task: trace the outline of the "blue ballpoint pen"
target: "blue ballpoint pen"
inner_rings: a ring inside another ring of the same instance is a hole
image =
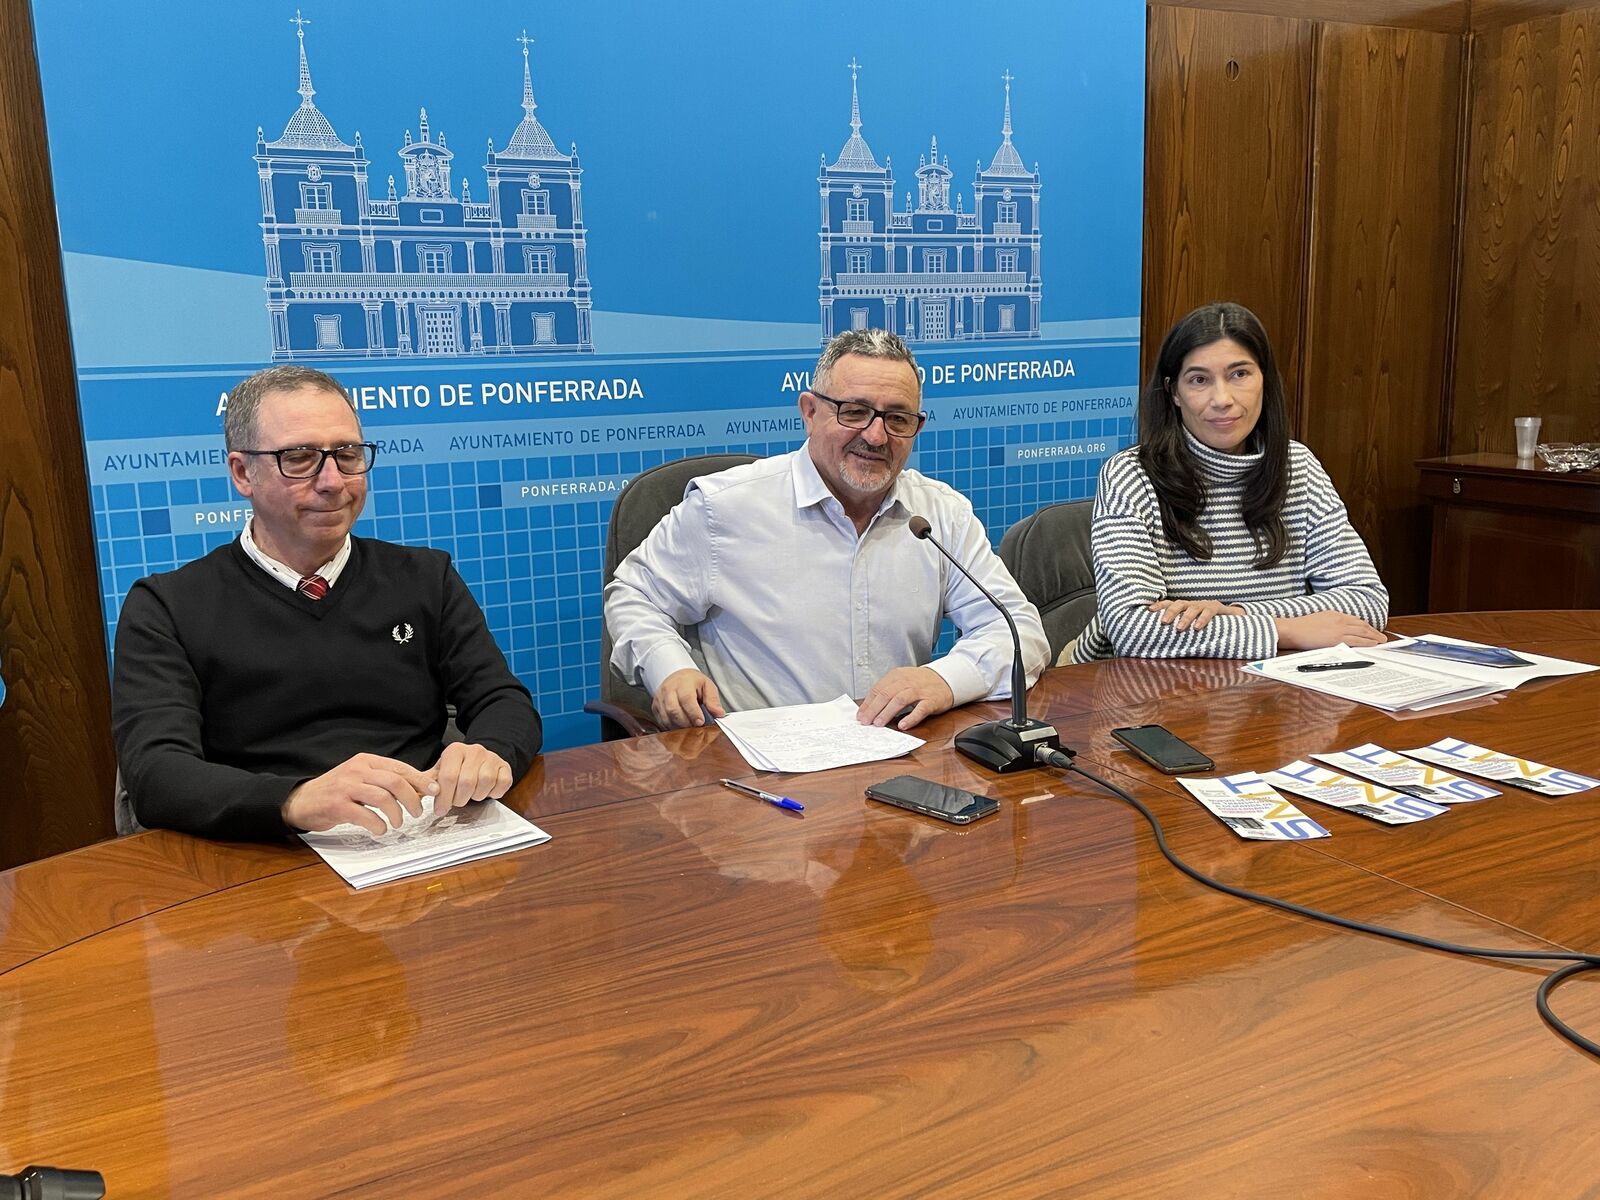
[[[790,798],[774,794],[740,782],[725,778],[720,780],[721,784],[729,788],[764,801],[782,809],[799,812],[804,810],[804,805]]]

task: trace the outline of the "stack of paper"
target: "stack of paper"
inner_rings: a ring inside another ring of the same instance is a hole
[[[301,838],[353,887],[358,889],[484,858],[548,841],[551,836],[494,799],[457,808],[434,822],[428,813],[378,838],[356,825],[342,825],[323,832],[301,833]]]
[[[1402,638],[1361,652],[1381,662],[1413,664],[1434,672],[1476,683],[1490,685],[1496,690],[1513,689],[1536,679],[1585,673],[1600,669],[1590,664],[1544,656],[1525,651],[1514,651],[1435,634],[1429,634],[1411,638]],[[1512,665],[1485,665],[1499,660]],[[1455,653],[1460,658],[1440,657]]]
[[[1523,652],[1516,652],[1436,635],[1404,638],[1374,647],[1354,649],[1344,645],[1284,655],[1244,665],[1243,671],[1369,705],[1391,712],[1415,711],[1468,700],[1513,688],[1534,679],[1595,671],[1595,666]],[[1438,657],[1453,650],[1479,662]],[[1301,669],[1342,663],[1340,668],[1325,670]],[[1508,666],[1483,665],[1498,659],[1513,664]]]
[[[1247,664],[1241,669],[1286,683],[1377,707],[1386,711],[1418,710],[1485,696],[1501,689],[1408,663],[1383,661],[1368,651],[1342,646],[1299,652]],[[1341,667],[1329,670],[1305,670],[1301,668],[1361,662],[1361,667]]]
[[[721,729],[751,766],[759,770],[786,772],[808,772],[901,757],[923,745],[923,740],[891,728],[863,725],[856,718],[859,705],[847,695],[830,702],[788,706],[730,714],[717,720]]]

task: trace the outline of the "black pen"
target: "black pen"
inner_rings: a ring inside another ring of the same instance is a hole
[[[1366,668],[1374,664],[1368,660],[1361,660],[1357,661],[1306,664],[1296,667],[1297,672],[1308,673]]]

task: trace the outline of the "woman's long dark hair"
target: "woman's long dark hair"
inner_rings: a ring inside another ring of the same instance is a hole
[[[1266,332],[1256,316],[1240,304],[1225,302],[1198,307],[1175,324],[1165,337],[1140,401],[1138,457],[1156,491],[1165,535],[1196,560],[1210,560],[1212,553],[1211,539],[1197,522],[1208,502],[1205,485],[1187,441],[1175,392],[1184,359],[1194,350],[1227,338],[1239,343],[1255,358],[1263,379],[1262,407],[1245,449],[1263,454],[1260,466],[1246,481],[1242,499],[1243,518],[1256,544],[1255,567],[1269,567],[1280,561],[1288,549],[1288,533],[1281,514],[1288,489],[1288,423],[1283,384]]]

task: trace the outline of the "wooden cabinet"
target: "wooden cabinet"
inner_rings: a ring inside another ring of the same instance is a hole
[[[1429,607],[1432,612],[1550,608],[1600,608],[1600,471],[1560,474],[1508,454],[1474,453],[1418,460],[1423,495],[1432,502],[1433,520]]]

